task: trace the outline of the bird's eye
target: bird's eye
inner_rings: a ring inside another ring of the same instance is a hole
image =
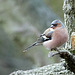
[[[57,24],[53,24],[53,26],[57,26]]]

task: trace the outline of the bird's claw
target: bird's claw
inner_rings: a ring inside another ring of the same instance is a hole
[[[58,49],[55,51],[51,51],[48,53],[48,57],[52,57],[59,54],[61,57],[64,56],[66,56],[66,54],[69,55],[73,55],[67,50],[58,50]]]

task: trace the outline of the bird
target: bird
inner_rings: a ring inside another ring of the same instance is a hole
[[[38,38],[36,42],[35,42],[23,51],[23,52],[27,52],[25,51],[30,50],[28,49],[34,46],[38,46],[36,45],[42,44],[46,49],[47,47],[47,49],[52,51],[52,50],[57,48],[61,46],[65,43],[67,42],[68,38],[68,32],[66,28],[63,23],[59,20],[54,20],[53,22],[52,20],[51,26],[44,31],[43,34],[41,34],[39,38]]]
[[[46,37],[50,37],[49,36],[53,39],[49,40],[43,42],[43,46],[49,50],[51,50],[55,48],[57,48],[61,46],[67,42],[68,38],[68,32],[66,28],[63,23],[59,20],[56,20],[52,21],[50,28],[54,29],[52,30],[54,31],[48,31],[50,32],[46,33]]]

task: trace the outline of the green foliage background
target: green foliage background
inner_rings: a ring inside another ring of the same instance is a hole
[[[30,49],[31,50],[25,53],[23,53],[24,48],[28,47],[30,45],[35,42],[41,33],[43,33],[44,30],[49,27],[51,22],[56,19],[61,19],[62,21],[63,17],[63,11],[62,9],[63,1],[61,0],[62,1],[58,0],[0,0],[0,75],[7,75],[12,72],[16,70],[23,69],[21,70],[26,70],[42,66],[57,62],[58,62],[59,59],[54,59],[57,57],[48,58],[48,56],[47,56],[49,51],[48,51],[42,46],[35,47]]]

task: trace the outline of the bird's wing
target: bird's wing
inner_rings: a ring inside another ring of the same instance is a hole
[[[52,34],[54,31],[54,29],[53,28],[49,28],[45,30],[43,34],[46,34],[44,35],[48,38],[50,38]]]
[[[47,35],[46,34],[50,31],[50,28],[49,28],[45,30],[43,34]]]
[[[52,35],[54,31],[49,31],[46,35],[47,39],[48,38],[52,37]]]

